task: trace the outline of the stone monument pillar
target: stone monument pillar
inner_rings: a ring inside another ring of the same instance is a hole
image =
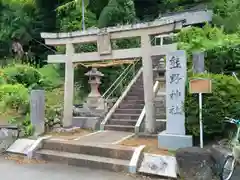
[[[30,119],[32,124],[34,128],[34,136],[38,136],[44,133],[45,131],[45,98],[45,94],[44,90],[32,90],[31,92],[30,99],[31,97],[30,104]]]
[[[91,90],[87,98],[87,106],[91,109],[103,109],[104,111],[104,101],[101,96],[98,89],[100,84],[101,84],[101,77],[105,76],[101,72],[96,69],[98,68],[93,68],[88,72],[84,74],[89,77],[89,81],[88,82],[90,85]]]
[[[190,147],[192,146],[192,136],[187,136],[185,126],[185,116],[184,107],[185,97],[185,93],[187,74],[187,68],[186,55],[185,51],[179,50],[168,54],[166,60],[166,116],[167,118],[166,131],[161,132],[158,137],[159,146],[165,148],[175,150],[179,148]]]

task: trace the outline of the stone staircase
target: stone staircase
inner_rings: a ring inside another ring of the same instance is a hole
[[[62,163],[70,165],[86,167],[90,168],[103,169],[118,172],[129,172],[129,164],[135,149],[131,147],[125,147],[117,145],[112,145],[110,146],[106,144],[97,145],[95,144],[82,144],[77,142],[69,141],[65,141],[48,140],[44,141],[41,149],[36,152],[36,157],[48,161],[53,161]]]
[[[112,115],[105,126],[104,130],[110,130],[123,131],[134,132],[135,126],[136,123],[139,117],[144,106],[144,94],[143,83],[143,79],[142,74],[136,81],[124,99],[120,104],[119,106]]]
[[[143,75],[141,74],[133,85],[130,90],[126,96],[122,101],[119,106],[112,115],[103,129],[108,130],[121,131],[134,132],[135,130],[135,126],[145,104],[144,99],[144,98]],[[157,97],[154,99],[160,99],[161,103],[154,101],[157,105],[156,107],[155,105],[156,111],[156,119],[161,120],[156,124],[160,124],[158,130],[162,129],[162,127],[165,127],[165,121],[166,117],[165,110],[165,104],[162,103],[162,99],[166,98],[161,96],[161,98]],[[153,77],[154,83],[158,75],[156,70],[155,70],[159,63],[161,56],[155,56],[157,57],[152,57],[153,67]],[[165,89],[161,89],[161,91],[165,91]]]

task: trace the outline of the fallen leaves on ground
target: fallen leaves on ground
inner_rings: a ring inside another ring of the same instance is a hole
[[[166,149],[162,149],[158,147],[158,142],[157,137],[135,137],[128,139],[120,143],[120,145],[126,146],[137,147],[142,145],[146,145],[144,152],[156,154],[165,155],[173,155],[173,153]]]
[[[13,161],[18,164],[46,164],[47,162],[48,161],[33,159],[29,159],[25,156],[19,155],[8,155],[4,158],[7,160],[9,160]]]

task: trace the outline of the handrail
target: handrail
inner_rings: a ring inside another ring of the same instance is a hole
[[[140,129],[140,127],[144,119],[146,112],[145,105],[144,108],[143,108],[139,117],[135,126],[135,134],[138,134]],[[156,81],[153,88],[154,97],[155,97],[160,87],[160,82],[158,81]]]
[[[240,82],[240,81],[237,76],[235,72],[232,72],[232,76],[235,77],[238,82]]]
[[[108,103],[109,103],[108,101],[111,96],[119,87],[128,76],[134,69],[137,64],[138,63],[139,63],[141,59],[140,58],[136,58],[134,63],[129,65],[129,67],[128,65],[120,75],[114,82],[105,92],[103,95],[102,95],[100,100],[103,99],[104,101],[104,109],[107,110],[108,108]]]
[[[140,60],[136,61],[133,65],[129,70],[129,71],[125,73],[122,79],[122,80],[126,78],[129,73],[131,72],[130,69],[134,69],[133,68],[139,61]],[[111,92],[106,98],[107,100],[111,95],[118,87],[122,82],[123,81],[120,81]],[[117,82],[116,80],[115,82]],[[123,73],[122,72],[122,74],[123,74]]]
[[[143,67],[142,66],[135,76],[128,85],[124,92],[122,94],[118,99],[116,102],[107,114],[104,119],[101,123],[100,126],[100,130],[104,130],[104,127],[107,122],[118,107],[122,101],[126,96],[128,92],[129,92],[131,88],[140,76],[141,75],[143,71]]]
[[[120,75],[114,82],[105,92],[102,96],[103,97],[107,96],[106,95],[110,90],[117,82],[125,73],[129,68],[132,64],[131,64],[125,69],[124,70]]]

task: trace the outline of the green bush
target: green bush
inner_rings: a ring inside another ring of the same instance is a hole
[[[5,84],[6,83],[4,77],[0,76],[0,85]]]
[[[0,86],[0,111],[3,112],[7,111],[8,109],[15,110],[16,110],[16,112],[26,113],[29,109],[29,94],[28,89],[21,84],[17,84],[13,85],[9,84],[5,84]]]
[[[40,73],[42,78],[41,79],[39,83],[40,86],[46,89],[51,89],[56,88],[62,85],[63,84],[63,80],[59,73],[58,74],[58,69],[53,65],[48,65],[44,66],[45,67],[39,69],[39,73]]]
[[[233,71],[237,71],[237,67],[240,62],[240,39],[238,34],[225,34],[223,29],[217,28],[207,24],[202,28],[197,27],[185,28],[181,30],[177,37],[179,49],[187,50],[188,56],[188,67],[190,71],[192,68],[192,53],[195,51],[200,51],[205,52],[205,67],[208,72],[217,74],[218,73],[227,73]]]
[[[18,118],[16,117],[9,120],[9,123],[12,124],[17,125],[21,128],[21,132],[22,132],[24,136],[30,136],[34,134],[34,128],[32,124],[31,123],[30,117],[29,113],[24,117]]]
[[[22,84],[26,87],[33,89],[39,88],[44,89],[52,89],[58,87],[63,84],[63,81],[58,72],[58,69],[53,66],[55,65],[47,65],[42,68],[38,69],[32,67],[27,65],[13,65],[7,67],[2,70],[3,75],[2,77],[7,80],[6,81],[7,83],[12,84]],[[4,81],[0,79],[0,84],[4,84]]]
[[[30,116],[28,113],[25,118],[22,122],[21,127],[24,134],[24,136],[30,136],[34,134],[34,129],[32,124],[31,123]]]
[[[222,75],[211,74],[209,75],[201,75],[195,77],[208,77],[212,79],[212,94],[203,94],[203,115],[204,133],[209,136],[216,135],[221,135],[224,131],[223,121],[226,116],[234,118],[240,118],[240,101],[239,103],[240,95],[240,84],[234,77],[230,76]],[[187,93],[186,98],[185,110],[186,114],[186,126],[189,133],[198,136],[199,134],[199,112],[198,99],[198,95],[195,95]]]
[[[12,84],[22,84],[27,87],[29,87],[35,84],[39,83],[39,82],[41,78],[41,73],[36,69],[27,65],[12,65],[14,66],[10,66],[3,69],[3,72],[6,79],[7,83]]]

